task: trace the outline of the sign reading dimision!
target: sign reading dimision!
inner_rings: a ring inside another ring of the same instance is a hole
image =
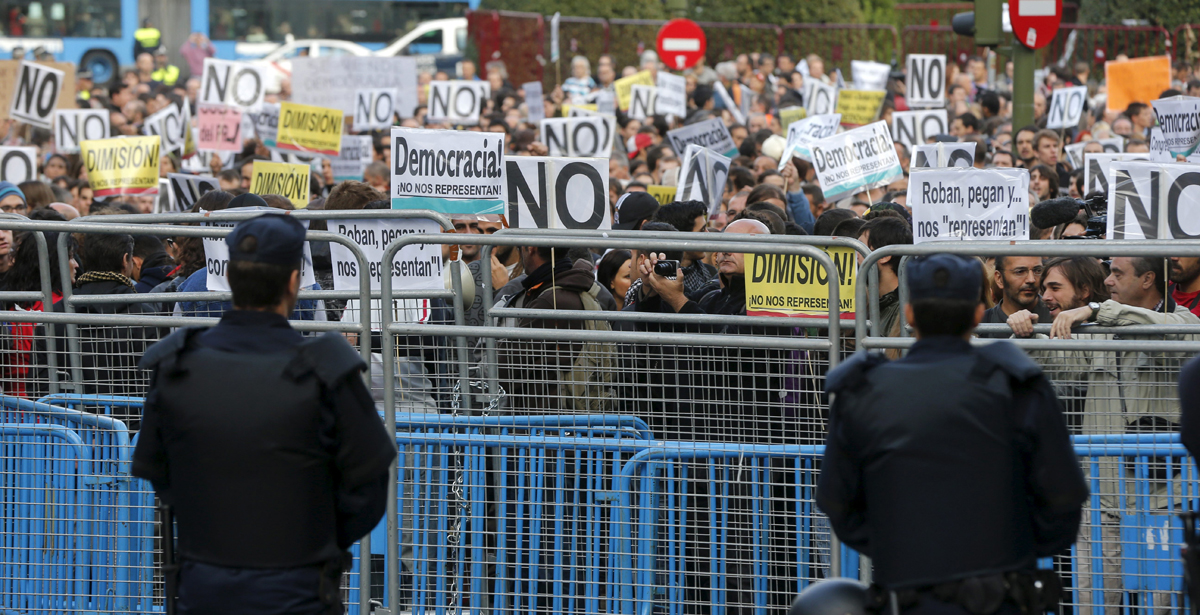
[[[250,192],[257,195],[276,194],[286,197],[298,209],[307,208],[309,197],[310,165],[304,164],[276,163],[265,161],[254,161]]]
[[[844,316],[853,316],[855,310],[854,301],[856,278],[858,268],[856,251],[847,247],[829,247],[824,249],[833,261],[837,270],[835,276],[830,276],[828,271],[812,257],[799,255],[761,254],[746,254],[748,273],[746,278],[747,314],[753,316],[815,317],[827,318],[829,314],[829,284],[836,281],[839,291],[839,312]]]
[[[129,194],[136,195],[157,194],[159,189],[160,138],[156,136],[116,138],[81,142],[81,156],[86,168],[89,181],[96,197],[106,197]]]
[[[504,159],[504,134],[498,133],[414,129],[395,127],[391,133],[392,148],[391,197],[393,209],[427,209],[449,214],[505,214]]]
[[[334,157],[340,153],[343,116],[342,110],[282,102],[280,110],[280,116],[276,138],[276,149],[302,152]]]

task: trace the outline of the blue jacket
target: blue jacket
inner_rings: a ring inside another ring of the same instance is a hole
[[[809,202],[803,190],[791,193],[786,193],[787,205],[790,214],[793,221],[803,228],[805,232],[811,235],[814,231],[815,219],[811,211]]]

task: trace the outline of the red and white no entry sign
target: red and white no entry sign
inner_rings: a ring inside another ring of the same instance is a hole
[[[673,19],[665,24],[659,31],[657,37],[657,52],[660,58],[671,68],[675,70],[682,70],[692,67],[703,57],[707,47],[706,38],[702,29],[693,21],[686,19]]]
[[[1009,0],[1009,15],[1013,33],[1018,41],[1031,49],[1038,49],[1047,45],[1053,40],[1059,29],[1062,13],[1062,0]]]

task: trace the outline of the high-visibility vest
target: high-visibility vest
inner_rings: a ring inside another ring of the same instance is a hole
[[[157,48],[160,44],[161,38],[161,32],[156,28],[149,27],[145,28],[141,28],[135,31],[134,36],[135,40],[144,48],[149,49]]]
[[[162,83],[168,86],[175,86],[180,75],[180,69],[172,64],[165,67],[156,69],[152,72],[151,79]]]

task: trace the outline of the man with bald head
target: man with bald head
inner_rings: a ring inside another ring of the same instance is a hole
[[[78,218],[80,215],[79,211],[71,205],[65,203],[57,202],[51,204],[49,207],[62,215],[68,221]]]

